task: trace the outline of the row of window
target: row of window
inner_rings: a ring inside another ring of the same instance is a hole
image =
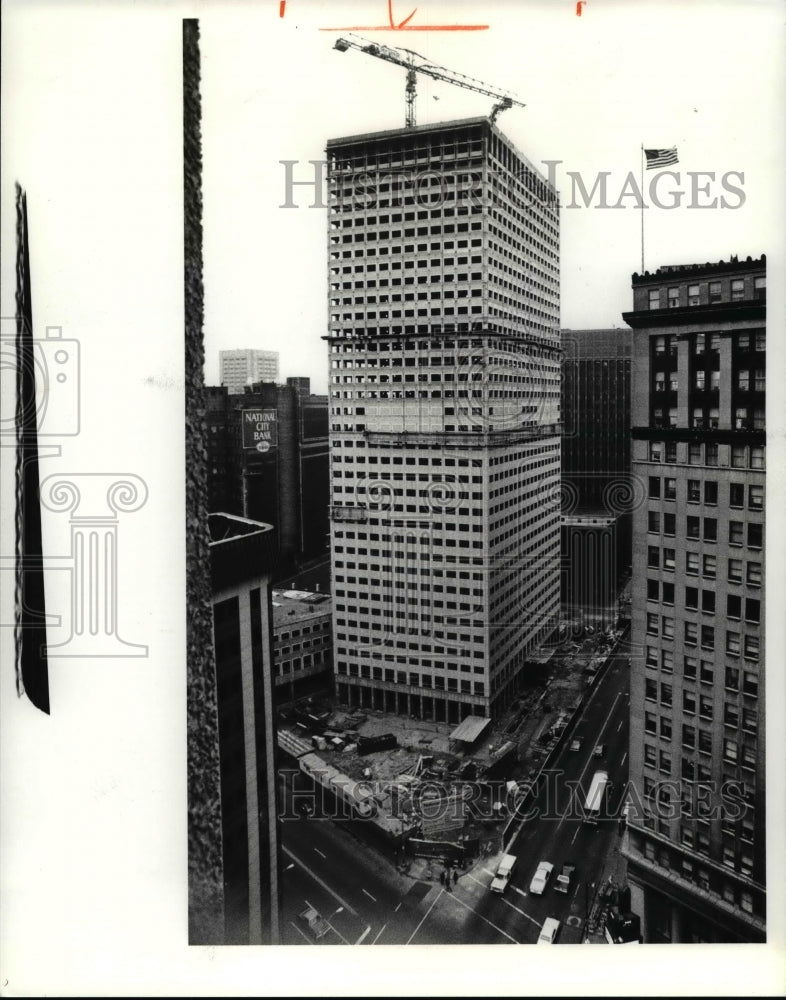
[[[472,681],[450,677],[434,676],[427,674],[422,675],[416,672],[396,671],[387,668],[371,667],[366,664],[347,663],[340,661],[337,666],[337,673],[339,674],[377,680],[412,687],[441,690],[456,691],[481,697],[485,696],[485,683],[481,681]]]
[[[759,678],[757,673],[750,669],[742,670],[738,667],[729,665],[724,668],[724,687],[727,691],[757,698],[759,690]],[[694,656],[684,655],[682,675],[684,680],[714,685],[716,677],[716,665],[714,660],[700,659]],[[646,646],[646,669],[654,670],[659,669],[666,674],[673,673],[674,658],[671,650],[650,646]]]
[[[766,388],[766,375],[764,369],[756,369],[752,371],[748,369],[739,369],[736,375],[736,388],[741,391],[752,391],[763,392]],[[719,391],[721,370],[712,370],[708,372],[703,369],[699,369],[694,372],[694,388],[700,391]],[[679,388],[679,378],[675,372],[655,371],[653,379],[653,391],[657,393],[666,391],[677,392]]]
[[[715,614],[716,606],[716,595],[714,590],[700,590],[696,587],[686,586],[684,590],[684,607],[688,610],[701,611],[705,614]],[[647,579],[647,600],[673,606],[675,597],[675,584],[667,582],[662,582],[656,579]],[[742,620],[743,600],[739,595],[727,595],[726,610],[727,617],[736,620]],[[750,623],[760,623],[760,600],[746,598],[744,604],[745,620]],[[758,577],[759,583],[754,585],[760,586],[761,574],[759,570]]]
[[[765,469],[765,446],[741,446],[733,445],[730,450],[730,463],[732,468]],[[648,456],[650,462],[673,464],[685,461],[685,454],[678,449],[678,442],[650,442]],[[718,465],[718,445],[690,442],[687,447],[687,462],[691,465]]]
[[[760,649],[760,637],[756,635],[742,635],[737,631],[725,629],[725,651],[727,655],[738,656],[744,651],[744,658],[758,661]],[[705,650],[716,650],[716,630],[714,626],[690,621],[684,621],[683,642],[686,647],[693,647],[699,645]],[[646,616],[646,634],[672,640],[675,636],[675,622],[673,617],[648,612]],[[751,601],[750,615],[760,614],[760,601]],[[757,623],[755,619],[751,618],[752,623]]]
[[[681,296],[681,286],[670,286],[666,288],[665,302],[662,296],[662,289],[656,288],[648,290],[648,301],[649,309],[659,309],[664,305],[668,308],[677,308],[686,304],[691,307],[701,305],[701,291],[700,284],[694,283],[687,286],[685,297]],[[729,289],[729,297],[726,301],[738,302],[745,300],[745,278],[735,278],[730,280]],[[715,304],[724,301],[723,282],[717,280],[708,282],[707,298],[708,304]],[[763,300],[766,296],[766,277],[762,276],[754,277],[752,290],[754,300]]]

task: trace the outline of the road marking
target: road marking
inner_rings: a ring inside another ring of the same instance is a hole
[[[375,944],[386,928],[386,924],[383,925],[383,926],[376,936],[372,942],[372,945]]]
[[[428,917],[430,915],[431,911],[438,900],[444,893],[445,889],[440,889],[439,893],[436,895],[429,908],[420,921],[410,937],[405,944],[410,944],[411,942],[418,932],[423,923]]]
[[[467,872],[465,877],[467,877],[473,881],[477,884],[484,888],[488,888],[489,887],[487,883],[483,882],[474,876],[471,872]],[[486,874],[490,874],[488,871]]]
[[[573,845],[575,841],[577,835],[581,827],[577,823],[576,831],[575,831],[572,839],[571,840],[571,845]]]
[[[515,886],[511,885],[511,889],[519,894],[524,897],[528,897],[528,893],[525,891]]]
[[[497,926],[491,921],[484,917],[476,910],[464,902],[456,895],[452,893],[452,898],[458,903],[463,906],[493,928],[502,935],[515,943],[524,943],[518,941],[506,932]],[[503,902],[507,902],[507,900],[503,900]],[[513,904],[509,904],[508,905],[513,906]]]
[[[622,727],[624,723],[624,719],[621,719],[616,731],[619,732]]]
[[[517,907],[508,900],[503,898],[502,901],[512,908],[518,913],[523,916],[529,920],[537,926],[540,927],[540,923],[526,913],[522,910]]]
[[[395,906],[394,912],[397,912],[402,904],[399,902],[396,907]]]
[[[314,848],[315,853],[319,854],[323,859],[326,859],[326,855],[316,848]]]
[[[361,944],[370,931],[371,928],[369,924],[355,943],[357,945]]]
[[[302,935],[308,944],[313,945],[314,943],[302,930],[301,928],[297,926],[294,922],[290,921],[291,926]]]
[[[329,921],[327,921],[328,925],[341,939],[343,943],[348,944],[350,943]]]
[[[621,763],[623,766],[628,756],[628,752],[626,751],[622,759]]]
[[[493,879],[495,877],[494,873],[485,868],[484,867],[483,872]]]
[[[339,904],[343,906],[357,918],[358,912],[347,902],[341,897],[286,846],[282,844],[282,851],[294,861],[300,865],[314,880],[332,896],[336,899]]]
[[[363,888],[361,888],[361,891],[374,902],[377,902],[376,898]]]

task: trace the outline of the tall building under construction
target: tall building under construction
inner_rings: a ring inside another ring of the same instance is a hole
[[[560,602],[560,394],[559,227],[557,193],[488,118],[477,118],[329,140],[327,148],[330,199],[328,232],[332,571],[337,696],[345,703],[456,723],[469,715],[496,717],[513,701],[528,661],[557,625]]]

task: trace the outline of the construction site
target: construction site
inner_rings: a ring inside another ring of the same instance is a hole
[[[414,857],[447,857],[460,862],[499,851],[507,821],[560,739],[623,633],[619,631],[580,635],[544,652],[528,685],[500,721],[469,715],[458,726],[368,710],[350,709],[314,695],[279,711],[279,746],[310,779],[346,807],[351,815],[368,821],[396,853]]]

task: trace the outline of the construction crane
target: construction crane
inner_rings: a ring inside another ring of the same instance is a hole
[[[489,88],[484,82],[430,63],[422,56],[412,50],[388,46],[369,41],[358,36],[351,35],[337,39],[334,48],[342,52],[352,48],[400,66],[407,70],[405,93],[405,124],[407,128],[415,128],[416,120],[417,75],[419,73],[447,83],[453,84],[486,96],[498,99],[489,117],[492,124],[501,112],[514,106],[525,107],[526,105],[507,92]]]

